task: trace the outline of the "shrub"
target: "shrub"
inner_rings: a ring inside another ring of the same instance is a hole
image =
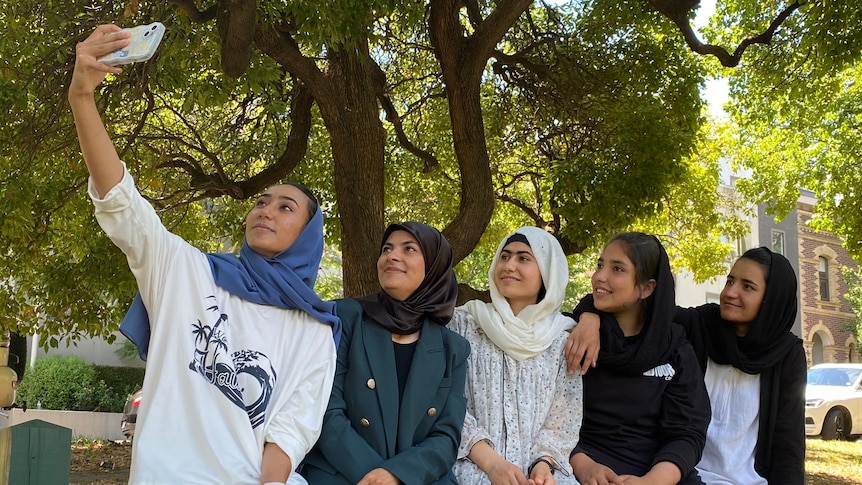
[[[140,387],[143,380],[143,369],[97,366],[86,363],[77,356],[50,356],[37,360],[34,367],[27,372],[27,376],[18,386],[17,401],[19,405],[26,401],[29,408],[34,408],[40,400],[43,408],[61,410],[121,412],[127,396]]]
[[[52,356],[39,359],[18,386],[17,399],[18,404],[26,401],[29,407],[36,407],[37,402],[41,402],[43,408],[63,410],[91,410],[97,406],[94,399],[97,390],[93,389],[95,381],[95,369],[78,357],[70,356]]]
[[[105,385],[108,390],[100,395],[98,401],[98,406],[101,411],[112,412],[122,412],[125,401],[128,396],[142,387],[145,368],[123,367],[95,366],[96,379]]]

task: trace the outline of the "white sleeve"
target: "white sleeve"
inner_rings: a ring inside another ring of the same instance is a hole
[[[462,460],[467,458],[473,446],[480,441],[485,440],[489,443],[492,448],[495,446],[489,434],[484,428],[480,426],[471,409],[472,397],[471,374],[468,370],[465,392],[468,402],[467,409],[462,429],[461,440],[457,455],[457,459]],[[473,349],[478,348],[478,344],[471,339],[472,332],[469,331],[471,326],[475,325],[469,313],[462,307],[457,307],[447,327],[451,330],[459,334],[467,339]]]
[[[490,436],[478,423],[474,416],[468,410],[465,416],[464,424],[462,430],[462,437],[460,446],[457,455],[457,459],[467,459],[472,447],[480,441],[485,440],[489,443],[492,448],[496,448]]]
[[[126,170],[122,180],[100,199],[90,178],[88,185],[88,193],[93,202],[97,221],[115,245],[126,255],[129,266],[137,281],[144,303],[148,304],[160,296],[165,272],[161,269],[170,267],[170,260],[190,251],[201,253],[179,237],[169,232],[164,226],[151,204],[144,199],[136,188],[132,177]]]
[[[306,374],[298,377],[299,383],[291,395],[282,400],[283,404],[270,423],[265,433],[264,440],[277,444],[289,457],[293,466],[297,467],[318,440],[321,431],[323,418],[329,402],[335,371],[336,359],[335,348],[330,327],[315,321],[310,318],[307,324],[321,326],[316,336],[322,336],[322,340],[303,343],[309,351],[302,357],[309,363],[303,368]]]

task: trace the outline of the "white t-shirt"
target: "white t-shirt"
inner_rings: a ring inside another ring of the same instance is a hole
[[[707,439],[702,458],[696,468],[704,483],[708,485],[767,485],[767,480],[756,473],[754,466],[756,446],[759,427],[760,389],[760,376],[747,374],[729,365],[720,365],[709,359],[704,379],[711,402],[712,416],[707,432]]]
[[[147,365],[132,454],[130,484],[214,484],[255,485],[259,483],[264,442],[274,442],[289,456],[295,468],[318,439],[331,390],[336,356],[331,327],[298,310],[285,310],[244,301],[215,285],[206,255],[164,227],[150,204],[137,192],[129,173],[100,200],[91,183],[89,189],[98,222],[113,241],[126,255],[149,314],[151,329]]]

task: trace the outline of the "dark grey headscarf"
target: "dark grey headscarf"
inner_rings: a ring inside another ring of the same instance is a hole
[[[424,318],[428,318],[435,323],[445,325],[450,321],[453,314],[458,291],[457,282],[452,266],[453,256],[451,246],[445,238],[437,229],[419,222],[405,222],[398,224],[392,224],[385,230],[381,243],[381,248],[393,231],[401,230],[411,234],[417,241],[421,247],[425,263],[425,277],[417,289],[404,302],[395,299],[383,290],[358,300],[364,311],[370,318],[393,333],[405,335],[416,332],[422,325]]]

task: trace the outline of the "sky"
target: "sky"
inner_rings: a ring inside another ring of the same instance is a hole
[[[702,96],[706,100],[709,105],[709,113],[716,117],[722,117],[724,113],[722,106],[728,99],[728,83],[726,78],[721,78],[707,80]],[[708,23],[709,17],[715,12],[715,0],[701,0],[700,7],[694,20],[695,31],[699,29]]]

